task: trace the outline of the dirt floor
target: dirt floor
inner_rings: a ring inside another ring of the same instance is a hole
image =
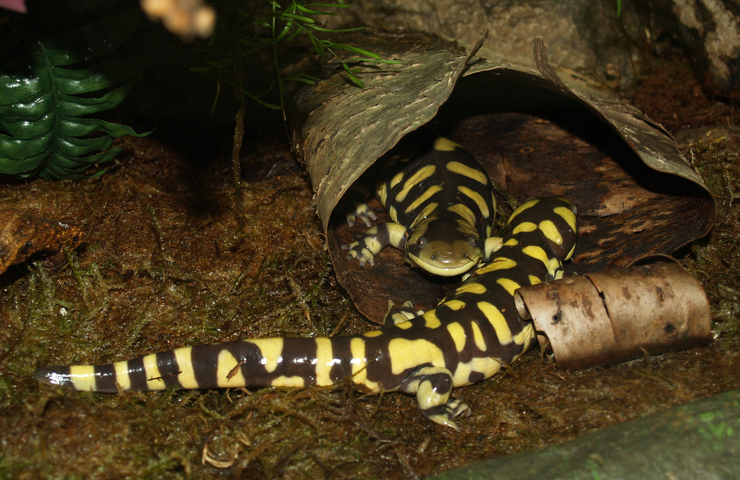
[[[659,58],[631,96],[633,102],[680,137],[695,139],[684,150],[718,200],[718,221],[711,235],[680,251],[682,261],[703,284],[711,300],[715,340],[709,346],[604,368],[565,373],[535,349],[502,375],[454,392],[472,408],[473,415],[460,421],[461,433],[424,420],[413,398],[399,394],[366,396],[345,385],[328,388],[209,391],[177,391],[113,395],[69,392],[39,384],[30,377],[36,367],[85,363],[102,364],[181,346],[257,337],[343,335],[376,328],[360,316],[336,281],[311,202],[312,193],[306,174],[293,160],[281,127],[250,133],[245,149],[241,212],[236,208],[229,157],[230,132],[163,121],[149,137],[122,139],[123,152],[110,172],[95,180],[50,182],[40,181],[0,186],[1,205],[80,226],[87,238],[80,248],[16,265],[0,276],[0,478],[417,478],[483,460],[561,443],[589,432],[740,386],[740,275],[740,203],[740,137],[737,107],[706,98],[679,52],[670,51]],[[151,128],[153,119],[130,120],[139,131]]]

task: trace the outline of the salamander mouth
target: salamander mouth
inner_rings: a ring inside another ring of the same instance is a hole
[[[467,257],[467,262],[456,266],[447,268],[438,266],[425,261],[411,253],[407,252],[410,263],[422,269],[431,274],[439,276],[447,276],[447,277],[459,275],[465,273],[474,267],[480,259],[480,257],[473,259]]]

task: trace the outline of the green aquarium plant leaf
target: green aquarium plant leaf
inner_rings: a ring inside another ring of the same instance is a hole
[[[0,31],[0,43],[15,44],[20,48],[4,49],[0,63],[0,175],[6,179],[22,179],[37,176],[46,179],[70,179],[101,175],[106,170],[97,167],[111,161],[119,152],[121,148],[111,148],[114,139],[127,135],[141,136],[129,127],[94,118],[93,115],[116,107],[144,74],[145,62],[140,58],[128,58],[117,54],[117,49],[135,32],[142,14],[138,8],[123,10],[117,8],[115,3],[79,0],[62,2],[46,2],[32,14],[20,18],[12,25]]]

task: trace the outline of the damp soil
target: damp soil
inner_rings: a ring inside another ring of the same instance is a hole
[[[677,252],[682,261],[702,283],[710,297],[715,340],[706,347],[637,360],[617,366],[567,372],[535,348],[502,374],[453,393],[472,407],[472,416],[460,420],[460,433],[428,421],[419,413],[415,399],[401,394],[365,395],[344,383],[333,388],[181,391],[112,395],[72,392],[39,384],[30,377],[38,366],[106,363],[182,346],[257,337],[346,335],[377,328],[359,315],[335,278],[315,212],[309,180],[290,152],[281,123],[254,122],[245,141],[242,190],[235,196],[230,158],[230,124],[206,125],[132,116],[121,119],[141,131],[157,127],[148,137],[119,140],[124,150],[108,173],[98,178],[79,181],[35,182],[0,186],[1,205],[82,228],[86,239],[80,247],[12,266],[0,279],[0,478],[417,478],[492,458],[562,443],[590,432],[740,386],[740,264],[740,161],[737,107],[706,97],[679,52],[669,52],[657,58],[629,99],[685,141],[685,152],[718,200],[718,221],[711,235]]]

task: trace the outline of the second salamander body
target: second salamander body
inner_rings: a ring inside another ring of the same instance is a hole
[[[502,364],[514,361],[528,348],[535,335],[532,324],[521,320],[515,307],[514,292],[520,287],[536,284],[562,276],[562,262],[573,255],[577,234],[575,206],[560,198],[547,198],[526,202],[511,215],[503,240],[503,247],[493,255],[490,262],[477,270],[433,309],[418,315],[387,315],[385,328],[358,335],[333,338],[276,338],[240,340],[227,343],[186,347],[102,366],[86,365],[38,369],[34,377],[47,384],[62,385],[78,390],[103,392],[160,390],[172,386],[191,389],[280,386],[296,387],[336,384],[347,378],[371,393],[397,391],[415,395],[422,413],[432,421],[457,429],[454,418],[469,407],[450,397],[453,388],[484,380],[499,371]]]

